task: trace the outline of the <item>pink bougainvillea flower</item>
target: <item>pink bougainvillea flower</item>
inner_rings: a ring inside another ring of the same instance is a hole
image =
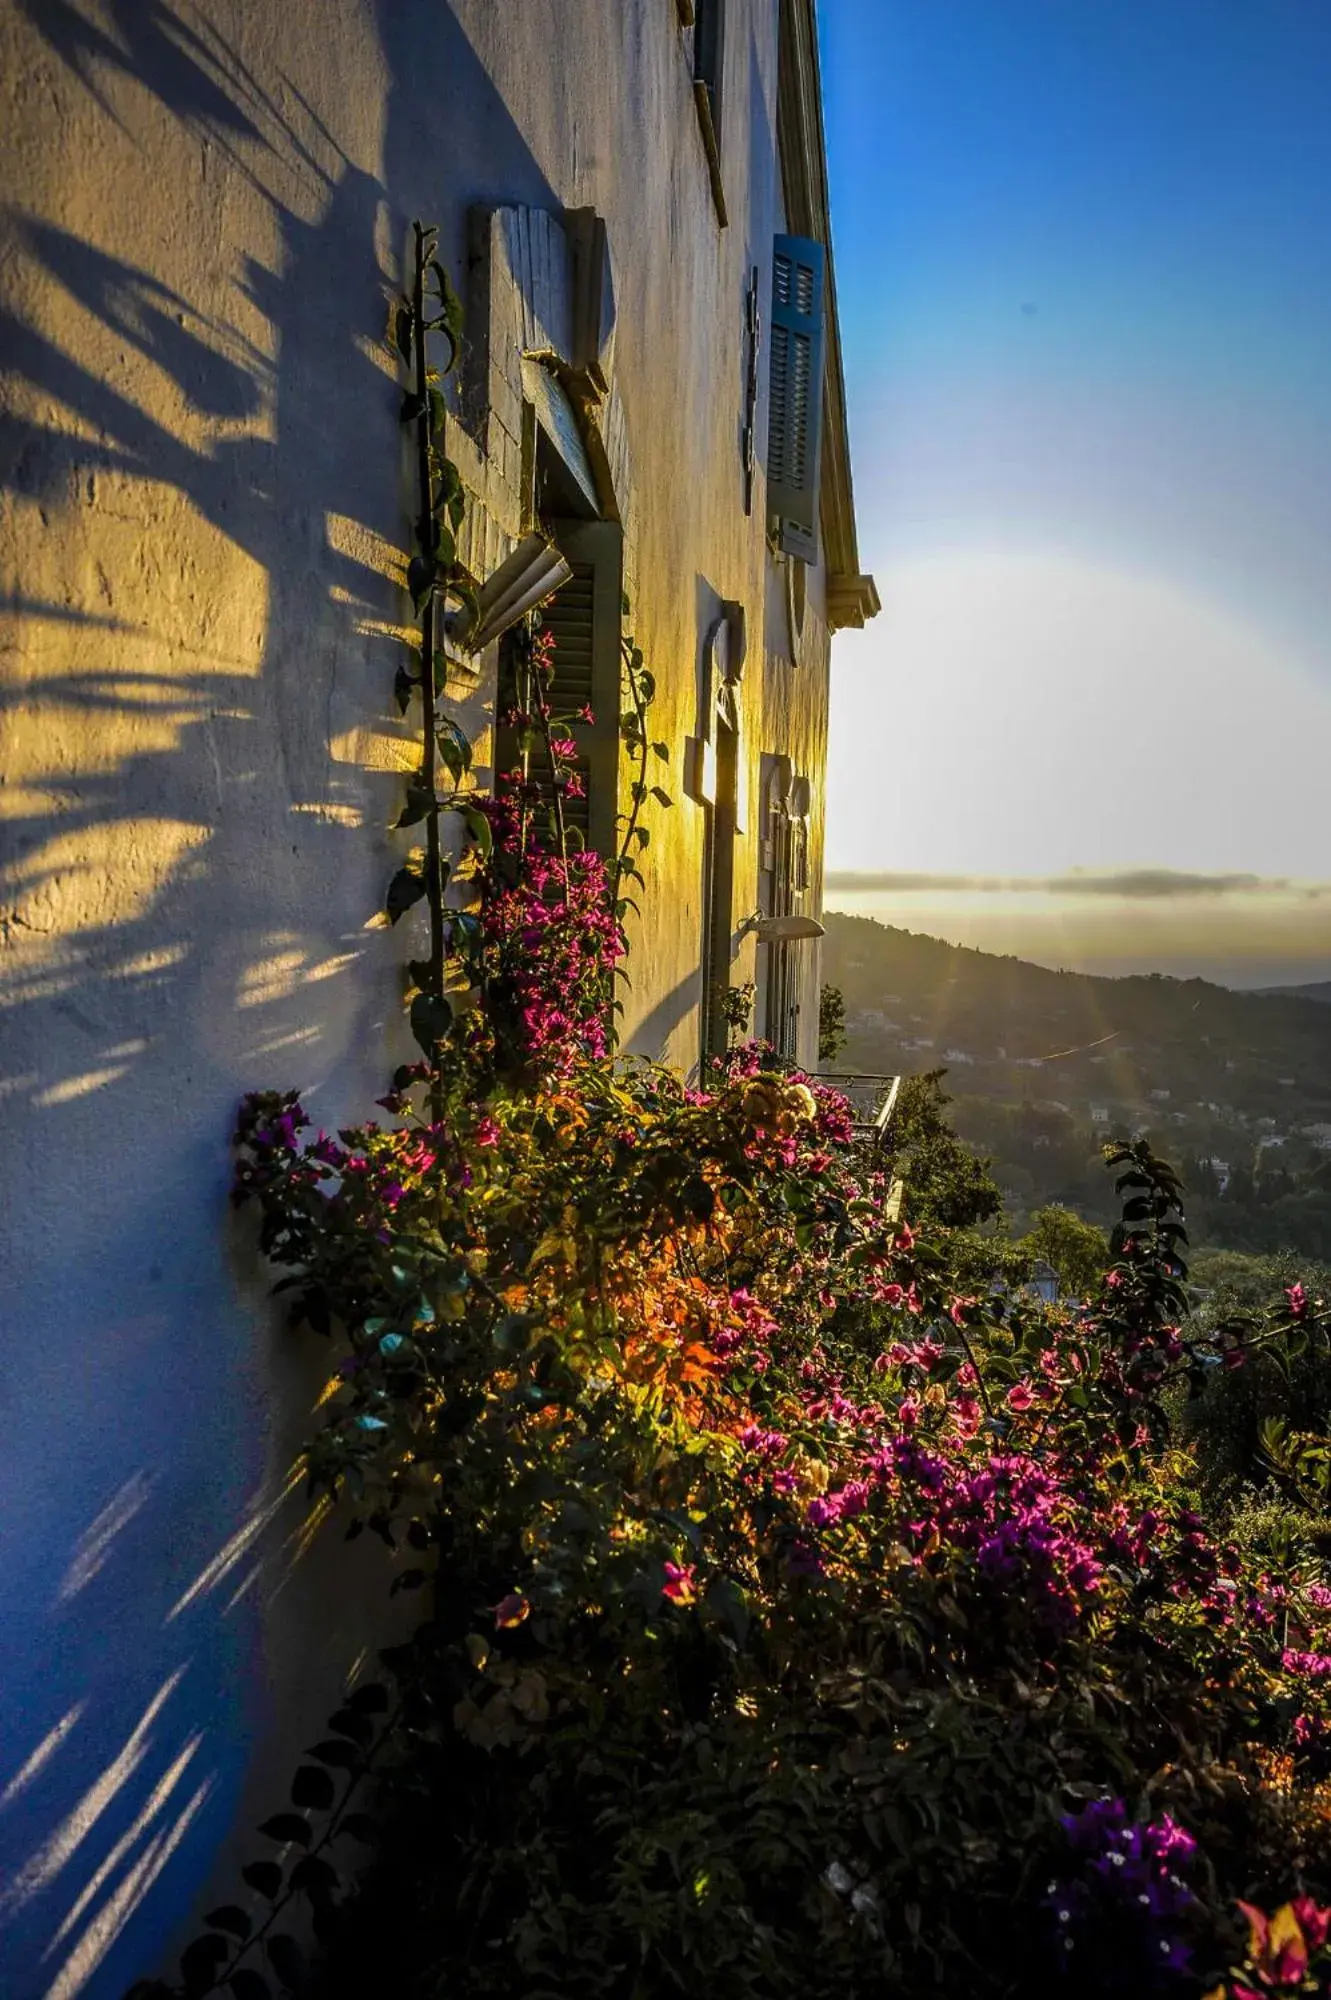
[[[501,1129],[496,1120],[487,1114],[478,1119],[472,1134],[474,1143],[485,1148],[492,1148],[498,1145],[502,1136]]]
[[[1237,1905],[1249,1923],[1248,1958],[1259,1980],[1269,1990],[1293,1990],[1300,1986],[1308,1970],[1309,1946],[1292,1904],[1283,1905],[1271,1918],[1255,1906],[1238,1899]]]
[[[1022,1413],[1033,1405],[1034,1397],[1030,1384],[1023,1379],[1012,1385],[1005,1399],[1009,1407],[1015,1412]]]
[[[953,1417],[958,1432],[964,1437],[972,1436],[978,1428],[981,1420],[981,1407],[977,1399],[967,1396],[961,1396],[953,1406]]]
[[[517,1627],[529,1617],[531,1608],[529,1602],[521,1593],[509,1593],[493,1607],[493,1614],[496,1627],[500,1629],[509,1629]]]
[[[670,1601],[681,1604],[691,1604],[695,1598],[695,1570],[693,1565],[687,1564],[680,1565],[667,1560],[663,1565],[666,1580],[663,1586],[663,1596]]]
[[[1297,1282],[1285,1289],[1291,1316],[1297,1319],[1306,1316],[1308,1308],[1308,1298],[1303,1284]]]
[[[1301,1896],[1292,1899],[1290,1905],[1310,1952],[1319,1951],[1326,1941],[1331,1922],[1331,1910],[1318,1906],[1310,1897]]]
[[[978,1303],[974,1297],[968,1296],[963,1297],[959,1296],[952,1299],[948,1307],[948,1316],[956,1326],[961,1327],[965,1321],[966,1310]]]

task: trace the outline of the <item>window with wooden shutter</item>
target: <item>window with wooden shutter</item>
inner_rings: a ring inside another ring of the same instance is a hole
[[[768,515],[775,521],[778,544],[786,554],[806,562],[817,562],[819,481],[823,402],[825,257],[822,246],[809,239],[779,235],[774,243],[773,294],[769,348],[769,419],[767,481]]]
[[[590,708],[594,722],[552,725],[552,734],[572,737],[578,746],[577,768],[586,796],[563,798],[564,823],[575,845],[580,842],[609,857],[614,851],[618,800],[622,533],[617,524],[559,520],[549,525],[554,542],[571,566],[573,575],[544,607],[540,621],[554,638],[554,676],[549,699],[555,718],[565,718]],[[528,774],[547,802],[552,794],[551,765],[542,740],[535,741],[528,753]],[[519,766],[521,750],[516,731],[507,725],[498,731],[498,770],[506,772]]]

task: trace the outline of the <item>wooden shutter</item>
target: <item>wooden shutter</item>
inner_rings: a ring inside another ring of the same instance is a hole
[[[568,713],[593,704],[593,621],[595,570],[588,562],[573,565],[573,576],[544,608],[543,621],[554,639],[554,678],[550,703],[557,713]],[[564,798],[565,825],[581,834],[583,843],[589,845],[590,787],[586,757],[579,756],[579,770],[588,795],[582,798]],[[543,743],[531,753],[531,776],[541,785],[543,799],[550,796],[550,765]],[[586,728],[575,727],[571,732],[583,750],[589,737]]]
[[[593,726],[575,725],[568,732],[579,745],[578,767],[587,796],[564,800],[565,826],[581,835],[583,843],[608,856],[614,851],[618,799],[622,535],[614,524],[565,522],[554,524],[554,540],[574,573],[543,609],[542,621],[555,639],[554,676],[550,706],[561,715],[590,705],[595,718]],[[550,764],[542,744],[531,752],[529,771],[547,799],[550,794]],[[517,760],[512,731],[502,731],[499,747],[499,768],[510,769]]]
[[[767,476],[769,516],[776,519],[779,545],[788,555],[807,562],[817,562],[819,480],[823,404],[825,256],[822,246],[808,239],[780,235],[775,240],[770,345],[770,392]]]

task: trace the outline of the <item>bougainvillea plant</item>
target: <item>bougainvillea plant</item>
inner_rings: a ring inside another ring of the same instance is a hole
[[[1209,1494],[1181,1414],[1220,1372],[1329,1349],[1331,1305],[1293,1284],[1275,1315],[1210,1325],[1189,1317],[1181,1187],[1143,1143],[1110,1153],[1124,1207],[1102,1282],[1084,1302],[1049,1307],[983,1264],[971,1226],[992,1215],[991,1182],[949,1170],[944,1203],[891,1202],[897,1163],[939,1158],[937,1092],[909,1093],[891,1164],[857,1142],[846,1100],[754,1043],[727,1052],[698,1085],[610,1052],[609,975],[622,956],[624,869],[571,845],[555,803],[521,766],[497,799],[479,800],[467,898],[443,918],[464,1002],[382,1100],[383,1121],[321,1131],[296,1093],[252,1096],[239,1114],[236,1189],[299,1324],[329,1341],[329,1381],[307,1457],[311,1484],[388,1548],[393,1590],[421,1593],[416,1637],[384,1655],[387,1683],[355,1686],[302,1767],[236,1902],[210,1912],[167,1994],[390,1993],[405,2000],[643,2000],[724,1992],[740,2000],[864,2000],[926,1993],[1226,1996],[1331,1992],[1331,1579],[1316,1535],[1279,1553]],[[1284,1502],[1324,1513],[1328,1441],[1293,1431],[1269,1438]],[[549,784],[577,775],[563,717],[538,712],[549,677],[534,633],[513,698],[546,731]],[[620,859],[641,850],[648,684],[630,645],[624,661],[636,769]],[[354,1841],[373,1857],[354,1884],[344,1856]]]

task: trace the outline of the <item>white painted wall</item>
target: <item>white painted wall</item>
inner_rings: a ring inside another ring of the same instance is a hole
[[[365,1116],[401,1050],[398,968],[410,941],[368,926],[396,859],[389,834],[407,754],[391,703],[406,504],[386,310],[413,215],[440,219],[461,281],[469,205],[595,206],[609,222],[620,313],[615,365],[636,484],[630,505],[635,624],[664,688],[656,725],[671,745],[675,816],[658,841],[651,905],[634,964],[633,1032],[687,1064],[695,1053],[702,819],[682,786],[683,741],[696,726],[699,644],[720,598],[749,606],[751,798],[763,750],[822,759],[827,639],[814,608],[797,679],[766,689],[764,520],[740,507],[743,297],[753,262],[769,277],[774,224],[776,0],[733,0],[723,153],[730,229],[717,226],[675,0],[282,0],[0,0],[0,1236],[0,1989],[8,2000],[113,2000],[180,1935],[207,1882],[219,1900],[253,1845],[235,1834],[283,1796],[293,1756],[387,1612],[381,1554],[312,1533],[287,1475],[322,1376],[317,1345],[274,1320],[245,1226],[228,1220],[229,1125],[244,1090],[298,1084],[323,1122]],[[756,892],[756,815],[736,880],[737,916]],[[484,699],[465,718],[484,741]]]

